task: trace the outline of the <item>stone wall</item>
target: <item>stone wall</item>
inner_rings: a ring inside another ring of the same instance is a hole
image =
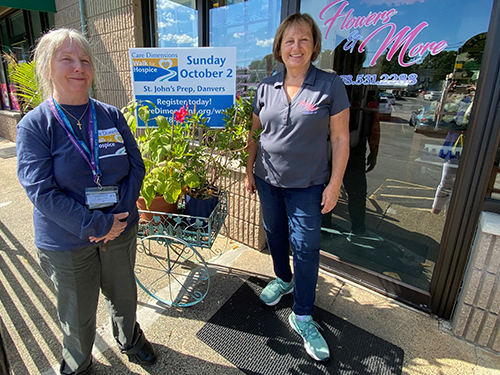
[[[21,118],[21,113],[17,111],[4,110],[0,110],[0,137],[7,139],[15,143],[17,135],[17,131],[16,128],[17,124]]]
[[[459,299],[456,305],[452,321],[453,330],[455,334],[489,349],[500,352],[500,215],[483,211],[481,215],[472,248],[466,276],[463,283]]]

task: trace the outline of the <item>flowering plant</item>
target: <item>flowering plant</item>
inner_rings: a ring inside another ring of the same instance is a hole
[[[150,120],[150,107],[154,107],[153,102],[130,102],[122,111],[133,133],[134,133],[146,166],[146,175],[141,190],[141,195],[149,207],[155,196],[162,195],[167,203],[176,203],[183,194],[188,194],[192,197],[200,199],[209,198],[218,191],[216,185],[220,176],[228,175],[233,164],[239,161],[238,167],[245,164],[247,135],[251,125],[251,104],[240,98],[236,99],[236,104],[225,110],[224,128],[211,128],[206,125],[207,119],[195,108],[191,111],[187,105],[174,112],[171,121],[160,115]],[[136,114],[147,126],[143,129],[137,129]]]
[[[155,107],[152,102],[140,102],[133,101],[121,110],[130,128],[134,133],[146,167],[146,173],[141,190],[141,195],[144,199],[148,208],[156,196],[163,196],[166,202],[173,204],[177,203],[181,195],[190,188],[195,187],[199,184],[199,177],[185,167],[190,164],[194,164],[197,158],[196,151],[192,146],[193,130],[191,126],[183,126],[183,122],[175,121],[175,117],[181,119],[183,113],[176,113],[171,121],[160,115],[150,120],[150,106]],[[137,129],[137,115],[146,124],[145,128]]]

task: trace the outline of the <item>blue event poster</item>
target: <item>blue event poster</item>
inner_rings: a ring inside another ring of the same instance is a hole
[[[207,125],[213,127],[223,127],[223,111],[234,104],[236,88],[236,47],[199,47],[195,48],[133,48],[129,50],[134,98],[139,101],[149,100],[156,106],[150,106],[150,121],[149,126],[155,126],[154,117],[160,114],[171,120],[174,112],[187,105],[190,111],[195,109],[207,118]],[[140,120],[138,126],[146,126]]]

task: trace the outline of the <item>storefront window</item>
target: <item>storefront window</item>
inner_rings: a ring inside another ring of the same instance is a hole
[[[493,168],[490,179],[488,183],[487,192],[486,196],[490,198],[497,200],[495,201],[500,201],[500,144],[496,153]]]
[[[338,73],[344,82],[351,102],[350,136],[351,152],[340,201],[333,213],[324,217],[322,250],[341,261],[394,279],[428,291],[438,253],[443,229],[465,138],[471,136],[467,131],[481,66],[492,4],[492,0],[480,0],[473,2],[449,0],[443,1],[301,0],[301,12],[308,13],[316,20],[322,32],[322,52],[315,64],[322,69]]]
[[[42,16],[41,12],[36,11],[32,11],[31,18],[31,29],[32,35],[34,39],[38,39],[43,33],[44,29],[42,25],[42,20],[43,14]]]
[[[222,6],[221,2],[215,3],[210,11],[210,46],[235,46],[237,50],[237,91],[241,94],[246,95],[250,92],[256,90],[258,84],[262,79],[276,72],[276,62],[272,56],[272,46],[276,30],[279,25],[281,5],[281,1],[273,0],[251,0],[249,1],[228,1],[226,5]]]
[[[20,35],[25,33],[25,27],[24,16],[22,12],[18,12],[10,18],[11,22],[11,31],[12,35]]]
[[[43,12],[22,10],[13,10],[9,13],[7,12],[0,20],[0,40],[2,47],[2,53],[12,54],[18,62],[27,61],[31,59],[31,51],[37,40],[45,30],[52,28],[54,24],[54,15]],[[20,109],[15,93],[15,88],[9,81],[9,77],[8,73],[9,69],[8,63],[3,59],[0,68],[0,81],[1,109],[21,110]]]
[[[158,42],[158,47],[191,47],[198,46],[198,13],[195,0],[179,0],[175,1],[167,0],[158,0],[156,3],[156,19]]]
[[[240,95],[247,96],[256,89],[259,82],[264,78],[276,72],[276,62],[272,56],[272,45],[275,32],[280,23],[281,7],[281,0],[204,0],[200,2],[193,0],[156,0],[156,22],[157,38],[156,45],[160,47],[191,47],[201,45],[209,47],[236,47],[237,61],[237,91]],[[199,23],[197,5],[202,4],[209,13],[208,19]],[[200,42],[201,31],[197,28],[202,26],[204,34],[209,36],[205,42]]]

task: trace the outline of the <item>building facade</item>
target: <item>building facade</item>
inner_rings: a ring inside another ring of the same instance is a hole
[[[121,108],[133,98],[128,50],[137,47],[236,47],[237,69],[236,89],[242,95],[250,95],[262,79],[284,68],[272,58],[272,42],[279,23],[288,15],[297,12],[309,13],[321,28],[323,49],[315,64],[319,68],[339,74],[344,81],[351,103],[351,157],[339,203],[332,213],[323,218],[322,267],[417,308],[451,321],[456,334],[500,352],[500,254],[498,241],[500,204],[499,153],[500,129],[499,98],[500,38],[500,10],[498,0],[459,1],[375,0],[174,0],[55,0],[52,9],[36,10],[40,16],[40,28],[35,28],[30,8],[12,4],[0,9],[3,46],[8,39],[16,49],[15,33],[4,33],[22,14],[24,18],[24,49],[17,49],[18,58],[29,59],[29,49],[42,31],[50,27],[70,27],[83,30],[93,45],[98,62],[94,97]],[[229,236],[258,250],[265,246],[261,225],[258,200],[245,192],[242,172],[236,170],[223,182],[230,193]],[[4,108],[0,113],[0,136],[15,140],[15,124],[21,116],[13,104],[4,100]],[[9,78],[2,77],[8,91]],[[4,62],[3,75],[9,69]]]

